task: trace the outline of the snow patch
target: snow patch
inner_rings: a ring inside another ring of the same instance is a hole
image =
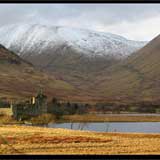
[[[113,56],[116,58],[123,58],[129,55],[133,52],[139,49],[144,46],[148,42],[141,42],[129,40],[121,36],[109,33],[99,32],[82,29],[73,28],[56,26],[48,26],[36,24],[13,24],[15,25],[4,26],[0,28],[0,43],[6,47],[6,48],[15,50],[19,55],[33,52],[35,54],[40,54],[48,48],[53,48],[51,49],[57,48],[67,44],[68,45],[88,56]]]

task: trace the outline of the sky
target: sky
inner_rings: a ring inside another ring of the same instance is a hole
[[[132,40],[144,41],[148,41],[152,39],[156,36],[160,34],[160,4],[110,4],[78,4],[65,4],[61,3],[57,4],[51,3],[53,4],[41,4],[0,4],[0,26],[8,25],[18,23],[38,23],[48,25],[61,26],[65,26],[95,30],[95,31],[108,32],[120,35]]]

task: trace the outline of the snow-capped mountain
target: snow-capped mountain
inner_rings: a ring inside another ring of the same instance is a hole
[[[27,57],[32,54],[44,54],[50,51],[53,55],[57,50],[61,50],[61,54],[65,54],[65,48],[71,48],[78,52],[82,54],[90,57],[105,56],[110,56],[118,59],[125,57],[129,55],[133,52],[144,46],[146,42],[135,41],[129,40],[121,36],[109,33],[98,32],[89,30],[57,26],[48,26],[37,24],[16,24],[0,27],[0,43],[4,45],[8,49],[12,50],[18,54],[23,57],[23,56]]]

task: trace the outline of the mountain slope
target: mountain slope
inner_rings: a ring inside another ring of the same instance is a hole
[[[83,29],[78,29],[66,27],[49,26],[34,24],[19,24],[6,26],[0,28],[0,42],[8,48],[16,53],[21,57],[30,62],[35,66],[47,72],[52,73],[56,77],[71,84],[79,90],[80,89],[85,90],[85,92],[90,92],[89,88],[95,78],[95,73],[99,72],[105,68],[113,65],[130,55],[133,51],[137,50],[146,44],[146,42],[140,42],[128,40],[123,37],[109,33],[105,33],[92,31]]]
[[[151,101],[155,101],[160,100],[160,46],[160,36],[158,36],[155,38],[145,46],[141,49],[133,54],[123,61],[116,65],[112,67],[108,68],[104,71],[100,75],[96,80],[99,85],[97,89],[101,94],[106,96],[109,97],[126,100],[129,99],[133,101],[138,100],[136,101],[144,100]],[[105,74],[108,73],[107,75]]]
[[[0,44],[0,63],[3,64],[3,63],[6,64],[7,63],[20,65],[21,64],[25,64],[25,63],[29,65],[29,63],[25,61],[18,56],[14,53],[10,51],[10,52],[3,46]]]
[[[1,74],[0,83],[0,98],[13,99],[13,98],[17,99],[29,97],[34,95],[39,89],[41,87],[44,89],[46,94],[51,97],[56,96],[61,97],[70,96],[74,93],[76,95],[74,92],[74,87],[64,81],[56,79],[54,76],[48,75],[36,69],[30,64],[22,59],[12,52],[11,52],[1,45],[0,46],[0,76]]]

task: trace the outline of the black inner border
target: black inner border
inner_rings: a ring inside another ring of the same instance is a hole
[[[0,3],[86,3],[84,4],[89,3],[140,3],[138,4],[143,3],[160,3],[160,0],[0,0]]]

